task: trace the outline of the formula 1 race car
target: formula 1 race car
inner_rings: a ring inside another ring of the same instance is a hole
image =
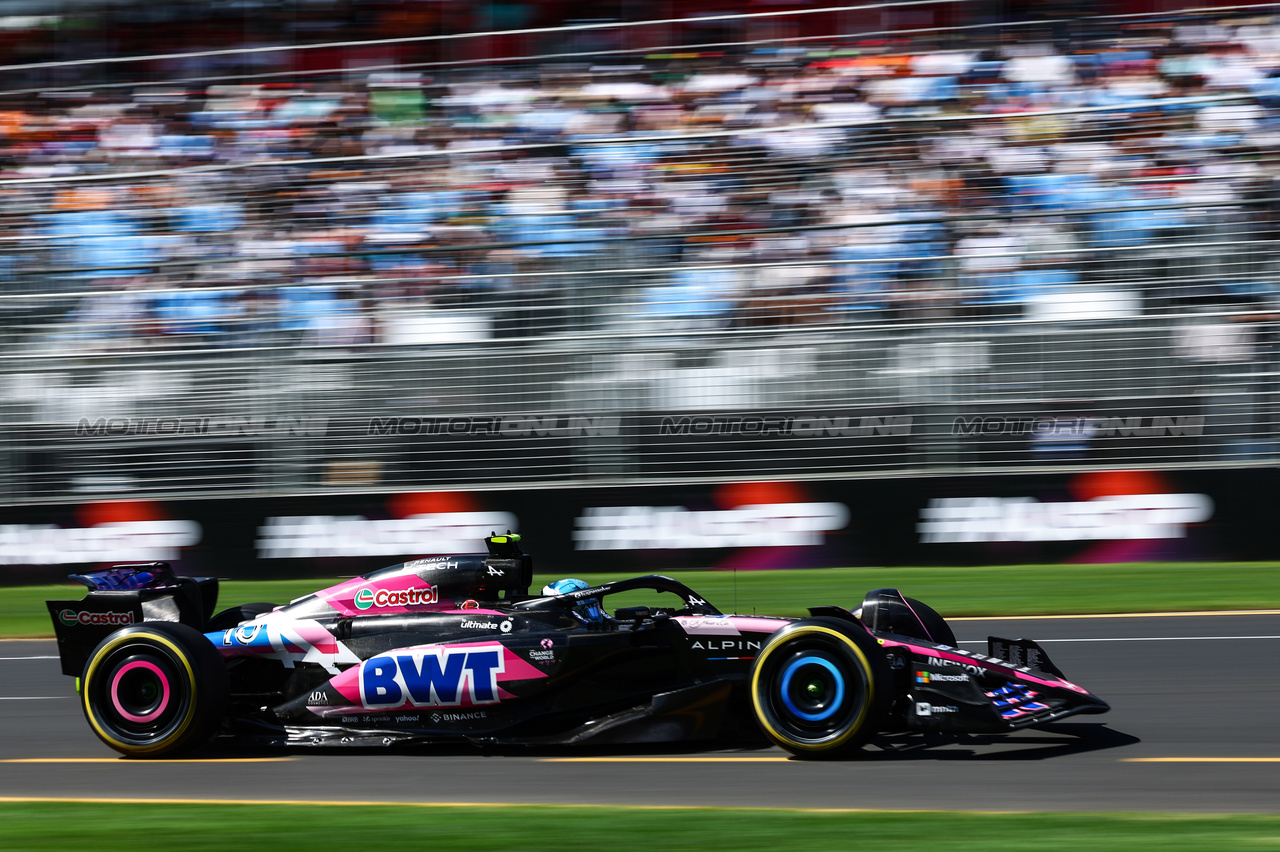
[[[487,537],[488,553],[421,558],[362,575],[281,606],[246,604],[214,614],[217,579],[177,577],[165,563],[130,565],[73,577],[91,588],[83,601],[49,601],[64,674],[76,677],[83,710],[94,733],[115,750],[136,758],[171,755],[219,736],[266,744],[319,746],[462,742],[486,745],[612,744],[700,740],[762,734],[797,757],[846,755],[880,733],[903,731],[1002,733],[1083,713],[1106,713],[1108,705],[1066,679],[1034,641],[989,638],[987,655],[960,650],[946,621],[928,606],[889,589],[870,592],[858,610],[819,605],[800,619],[726,615],[674,578],[650,575],[589,586],[565,580],[531,596],[532,562],[512,534]],[[626,592],[655,600],[606,613],[602,602]]]

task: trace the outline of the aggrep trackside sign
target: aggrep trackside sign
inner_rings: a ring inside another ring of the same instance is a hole
[[[1165,539],[1186,537],[1189,525],[1206,522],[1213,516],[1213,502],[1206,494],[1142,494],[1106,496],[1087,501],[1040,501],[1031,497],[934,498],[922,512],[918,528],[921,543],[1024,541],[1033,542],[1098,540]]]
[[[60,582],[70,573],[118,562],[170,561],[182,574],[240,578],[272,576],[357,576],[398,562],[483,551],[483,537],[509,530],[522,534],[538,573],[649,573],[691,569],[745,569],[932,564],[992,564],[1073,561],[1280,560],[1280,535],[1270,503],[1256,496],[1280,491],[1280,470],[1219,470],[1176,472],[1099,471],[1049,475],[746,482],[705,485],[320,495],[303,497],[156,501],[152,519],[118,520],[87,503],[0,508],[0,583]]]

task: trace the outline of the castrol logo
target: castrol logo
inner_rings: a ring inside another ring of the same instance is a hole
[[[357,609],[366,610],[373,608],[404,607],[428,605],[438,602],[437,590],[433,585],[425,588],[414,588],[398,590],[374,589],[363,587],[356,592],[353,602]]]
[[[69,609],[65,609],[59,612],[60,622],[67,626],[85,625],[98,626],[121,626],[135,623],[134,613],[130,612],[79,612]]]

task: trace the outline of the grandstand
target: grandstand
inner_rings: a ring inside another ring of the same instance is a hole
[[[651,23],[583,21],[544,28],[533,17],[480,38],[438,21],[397,30],[392,4],[340,38],[319,12],[271,25],[311,43],[241,43],[188,26],[174,49],[76,54],[48,19],[22,22],[43,49],[8,53],[0,125],[0,312],[0,485],[11,505],[118,497],[184,498],[988,474],[1003,472],[1266,467],[1276,464],[1280,195],[1280,22],[1271,6],[991,21],[944,4],[888,3],[796,17],[732,11]]]

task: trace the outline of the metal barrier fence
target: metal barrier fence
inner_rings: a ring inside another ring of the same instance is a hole
[[[103,117],[101,92],[58,113],[59,126],[94,127],[96,144],[40,140],[31,163],[0,180],[0,313],[0,486],[12,503],[94,496],[174,496],[886,476],[1096,467],[1242,466],[1276,462],[1277,184],[1275,78],[1186,85],[1149,52],[1093,43],[1070,54],[1072,85],[1009,71],[1014,60],[921,48],[915,56],[780,54],[775,65],[730,61],[457,71],[429,82],[410,75],[300,84],[285,94],[246,84],[186,94],[177,133]],[[431,110],[377,121],[366,100],[388,85],[404,98],[423,92]],[[140,86],[130,103],[144,111],[169,101]]]
[[[1274,463],[1276,456],[1275,353],[1242,337],[1226,316],[1145,319],[1092,327],[944,326],[929,329],[854,327],[769,334],[709,332],[696,336],[529,345],[414,346],[345,352],[298,348],[108,358],[31,359],[21,369],[9,364],[1,478],[11,501],[65,499],[70,496],[300,493],[349,489],[412,489],[745,479],[907,475],[1078,467],[1175,467]]]

